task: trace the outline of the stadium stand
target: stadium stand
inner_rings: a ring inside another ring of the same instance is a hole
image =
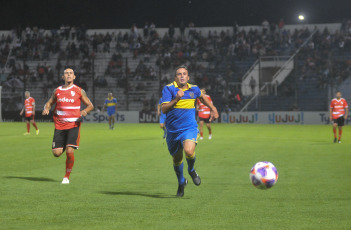
[[[172,81],[174,67],[180,64],[188,64],[191,70],[191,76],[198,85],[207,88],[219,110],[239,111],[250,99],[253,95],[243,95],[241,91],[242,78],[261,56],[291,56],[300,46],[301,49],[295,59],[294,69],[281,85],[274,86],[278,90],[269,90],[260,93],[260,97],[248,106],[248,110],[276,111],[281,110],[326,110],[333,89],[340,88],[345,80],[349,83],[351,52],[350,26],[338,24],[302,25],[284,25],[272,23],[268,28],[262,26],[197,28],[192,24],[184,31],[172,28],[156,28],[154,24],[142,30],[133,25],[131,29],[87,30],[82,26],[77,28],[62,25],[58,30],[43,30],[36,27],[0,32],[0,52],[1,82],[3,89],[3,110],[20,110],[23,90],[29,90],[36,99],[39,108],[44,104],[54,88],[61,84],[60,77],[64,67],[69,66],[75,70],[78,77],[75,83],[85,89],[97,108],[101,107],[108,92],[112,92],[119,100],[120,110],[154,110],[163,85]],[[301,47],[316,26],[317,31],[305,47]],[[275,73],[277,69],[267,70]]]

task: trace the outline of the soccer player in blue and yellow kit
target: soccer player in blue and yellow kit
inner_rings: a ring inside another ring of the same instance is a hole
[[[159,118],[159,120],[160,128],[163,129],[164,133],[163,138],[167,137],[166,136],[166,131],[165,124],[166,118],[166,114],[162,112],[161,106],[162,104],[162,97],[161,97],[158,104],[157,109],[157,114]]]
[[[183,65],[176,68],[175,72],[175,81],[169,85],[165,86],[162,92],[162,110],[166,115],[167,143],[169,152],[173,158],[174,169],[178,180],[177,198],[184,196],[184,188],[188,182],[183,175],[183,150],[185,154],[188,166],[188,171],[195,185],[201,185],[201,180],[194,168],[196,158],[195,155],[195,150],[198,134],[198,128],[195,116],[195,101],[198,97],[201,102],[210,108],[210,121],[219,117],[216,107],[202,94],[202,93],[199,87],[188,83],[189,79],[188,70],[186,66]]]
[[[104,111],[104,110],[107,106],[107,111],[109,123],[109,128],[113,130],[114,128],[115,118],[115,114],[117,110],[117,99],[112,96],[112,93],[108,93],[108,97],[105,101],[102,111],[103,113]]]

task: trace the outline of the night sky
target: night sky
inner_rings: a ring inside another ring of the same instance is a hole
[[[235,20],[241,25],[256,25],[261,23],[264,18],[271,22],[278,22],[281,17],[289,24],[297,23],[297,15],[302,12],[306,18],[306,23],[317,23],[340,22],[345,18],[351,18],[351,0],[286,0],[282,1],[272,0],[142,0],[117,0],[113,1],[101,0],[45,0],[0,0],[0,30],[7,30],[13,28],[20,24],[22,27],[31,26],[38,26],[46,29],[57,28],[62,24],[76,25],[85,24],[87,28],[129,28],[131,24],[136,23],[140,29],[146,21],[155,23],[157,27],[168,27],[171,23],[177,26],[182,19],[187,25],[190,20],[194,22],[196,26],[231,26]]]

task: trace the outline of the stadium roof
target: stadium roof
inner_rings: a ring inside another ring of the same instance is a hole
[[[254,25],[261,24],[262,20],[266,19],[271,22],[278,22],[281,17],[288,23],[292,24],[298,22],[298,16],[301,12],[305,15],[306,23],[316,23],[341,22],[344,18],[349,16],[349,11],[351,8],[351,1],[345,0],[292,0],[220,0],[216,1],[210,0],[94,0],[59,0],[55,1],[49,0],[2,0],[0,10],[1,19],[0,22],[0,30],[7,30],[16,27],[16,25],[29,26],[39,26],[47,29],[52,28],[56,28],[63,24],[76,25],[85,24],[87,28],[129,28],[133,23],[137,24],[139,28],[143,26],[146,21],[155,23],[157,27],[167,27],[171,23],[178,27],[179,22],[183,20],[186,25],[190,21],[194,22],[196,26],[230,26],[236,21],[241,25]]]

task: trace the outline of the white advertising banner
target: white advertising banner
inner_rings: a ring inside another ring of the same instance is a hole
[[[139,112],[137,111],[118,111],[115,115],[115,122],[120,123],[139,123]],[[85,117],[83,118],[83,122],[87,122],[104,123],[108,122],[108,119],[107,112],[101,113],[103,112],[98,112],[94,111],[90,113]]]
[[[228,123],[249,124],[330,124],[329,116],[329,112],[321,112],[243,112],[239,112],[221,113],[221,123]],[[348,119],[345,120],[345,124],[351,124],[351,116],[348,116]]]

